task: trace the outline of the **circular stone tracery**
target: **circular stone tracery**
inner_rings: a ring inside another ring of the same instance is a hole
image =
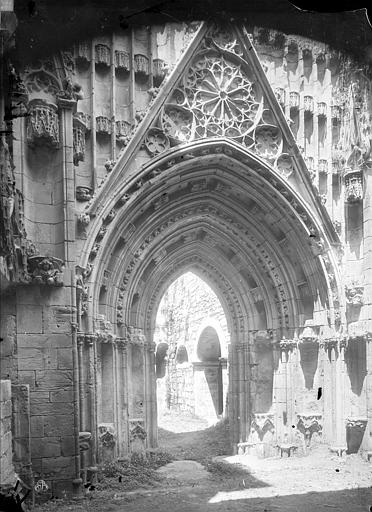
[[[185,120],[191,111],[192,116],[190,120],[188,133],[183,133],[182,139],[187,140],[216,136],[225,136],[236,140],[249,147],[253,144],[253,139],[249,135],[257,125],[262,113],[262,101],[257,101],[256,94],[252,83],[243,73],[240,65],[234,63],[219,55],[209,54],[197,56],[178,86],[163,112],[162,119],[163,128],[166,134],[175,139],[179,138],[180,132],[178,124],[181,116]],[[178,115],[176,119],[175,111]]]

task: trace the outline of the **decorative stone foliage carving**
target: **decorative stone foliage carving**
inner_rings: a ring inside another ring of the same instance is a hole
[[[291,91],[289,97],[289,104],[291,111],[293,111],[295,112],[299,110],[300,101],[300,97],[298,92],[294,91]]]
[[[105,162],[105,168],[108,173],[110,173],[112,171],[116,164],[116,160],[109,160]]]
[[[108,68],[111,64],[111,52],[110,48],[106,45],[102,44],[98,44],[96,45],[95,46],[95,60],[96,64],[108,66]]]
[[[40,99],[30,101],[29,106],[29,116],[27,119],[27,141],[30,146],[34,146],[38,144],[47,144],[53,148],[58,148],[60,139],[59,136],[59,121],[57,111],[57,106]]]
[[[76,112],[73,117],[73,155],[74,165],[78,165],[79,161],[84,161],[85,156],[86,142],[86,134],[89,129],[90,116],[82,112]]]
[[[307,447],[309,446],[311,441],[312,436],[315,432],[320,433],[323,427],[322,422],[322,414],[309,412],[309,413],[297,413],[298,420],[297,427],[300,432],[304,435]]]
[[[78,221],[81,226],[85,227],[89,225],[90,221],[90,215],[86,213],[81,213],[78,217]]]
[[[100,248],[100,244],[96,243],[93,246],[89,255],[89,257],[92,261],[96,257]]]
[[[345,291],[347,303],[352,306],[359,306],[359,307],[363,305],[363,301],[364,287],[363,285],[355,281],[354,281],[349,284],[345,286]]]
[[[112,129],[112,125],[110,119],[104,116],[99,116],[97,117],[96,118],[96,132],[100,134],[111,135]]]
[[[111,222],[115,218],[116,214],[116,210],[114,209],[112,209],[104,219],[104,223],[107,224]]]
[[[12,105],[12,117],[23,116],[27,111],[27,107],[29,99],[28,96],[28,91],[23,81],[17,73],[13,65],[11,63],[9,66],[8,78],[9,82],[9,93]]]
[[[147,133],[145,139],[144,144],[147,150],[151,156],[154,156],[161,153],[165,151],[170,148],[170,143],[169,138],[165,135],[163,131],[157,128],[150,128]]]
[[[318,102],[317,108],[318,114],[318,118],[322,119],[326,119],[327,115],[327,104],[324,102]]]
[[[270,431],[271,433],[275,433],[274,418],[274,414],[270,414],[266,413],[262,414],[255,413],[252,421],[251,428],[252,433],[257,432],[260,440],[262,441],[266,433]]]
[[[90,444],[92,435],[91,432],[90,432],[82,431],[84,432],[79,432],[79,446],[80,452],[86,451],[90,449]]]
[[[282,147],[282,135],[280,130],[278,127],[269,125],[263,125],[257,127],[255,131],[255,151],[262,157],[271,160],[277,157],[281,151]]]
[[[115,125],[116,129],[116,139],[118,143],[124,145],[122,146],[126,146],[129,142],[132,134],[133,128],[129,122],[125,121],[116,121]]]
[[[167,70],[165,63],[162,59],[154,59],[153,62],[153,78],[155,85],[159,86],[163,80],[166,74],[166,68]]]
[[[28,258],[29,272],[33,283],[54,286],[63,286],[63,264],[62,260],[54,257],[48,256],[33,256]]]
[[[119,69],[129,72],[130,68],[130,55],[126,51],[120,50],[115,50],[115,66],[118,70]]]
[[[144,425],[144,420],[141,420],[138,419],[134,420],[129,420],[130,430],[130,440],[132,441],[136,439],[142,440],[142,441],[146,439],[147,438],[147,434]]]
[[[346,172],[344,177],[345,181],[345,198],[346,202],[351,203],[356,203],[362,201],[363,197],[363,179],[361,171],[357,170],[351,170]]]
[[[4,258],[6,277],[10,282],[27,282],[29,278],[27,268],[27,256],[31,255],[29,251],[31,244],[28,240],[24,226],[24,219],[23,196],[16,188],[15,184],[14,167],[9,148],[5,140],[5,136],[0,136],[0,256]]]
[[[282,153],[277,159],[274,164],[274,166],[282,175],[284,177],[287,179],[291,176],[294,171],[293,159],[294,158],[290,155],[286,153]]]
[[[116,439],[114,425],[110,423],[102,423],[98,425],[99,441],[101,445],[107,448],[112,448],[114,447],[116,443]]]
[[[96,237],[96,240],[100,241],[101,240],[102,240],[105,235],[107,231],[107,227],[103,225],[100,228]]]
[[[79,43],[76,48],[77,60],[85,61],[86,62],[90,62],[91,58],[91,47],[89,42],[85,41]]]
[[[89,187],[82,186],[78,186],[77,188],[76,186],[76,199],[81,202],[88,201],[90,201],[92,198],[93,197],[92,192],[93,192],[91,188]]]
[[[279,348],[283,351],[288,352],[286,351],[291,351],[298,346],[298,340],[296,339],[290,339],[282,338],[279,342]]]
[[[327,174],[328,172],[328,161],[325,159],[320,159],[318,162],[318,170],[320,174]]]
[[[314,100],[312,96],[308,95],[304,96],[304,110],[305,114],[310,115],[312,115],[314,111]]]
[[[324,349],[325,351],[329,351],[333,349],[336,349],[338,346],[339,339],[337,338],[331,338],[327,339],[322,339],[320,343],[320,344]]]
[[[140,54],[135,54],[134,57],[135,73],[141,75],[148,76],[149,74],[149,60],[147,56]]]
[[[363,417],[348,417],[346,420],[346,427],[349,428],[356,428],[365,429],[366,426],[368,421],[367,418]]]
[[[286,93],[285,89],[281,87],[277,87],[274,92],[279,103],[283,110],[285,107]]]

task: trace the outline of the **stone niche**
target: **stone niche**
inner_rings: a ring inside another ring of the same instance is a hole
[[[102,423],[98,425],[98,446],[100,458],[101,461],[106,461],[113,460],[115,454],[116,440],[115,429],[113,423]]]

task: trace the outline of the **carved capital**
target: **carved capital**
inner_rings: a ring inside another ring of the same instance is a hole
[[[27,119],[27,143],[31,146],[46,144],[53,148],[58,148],[60,140],[59,131],[59,120],[56,105],[41,99],[36,99],[29,102],[29,115]]]
[[[111,135],[112,131],[112,125],[111,120],[104,116],[97,116],[96,119],[96,131],[98,134]]]
[[[89,201],[92,199],[93,195],[92,193],[93,193],[92,189],[89,187],[82,186],[78,186],[77,188],[76,186],[76,198],[78,201],[83,202]]]
[[[129,72],[130,68],[130,57],[129,53],[121,50],[115,50],[115,68],[123,70]]]
[[[348,428],[356,428],[365,429],[368,421],[368,419],[364,417],[347,417],[345,421],[347,429]]]
[[[283,338],[278,342],[277,343],[280,349],[281,350],[285,352],[291,351],[298,347],[298,339],[289,339]]]
[[[363,301],[364,287],[363,285],[355,281],[352,282],[345,286],[345,292],[347,303],[352,306],[359,307],[363,306]]]
[[[349,170],[345,173],[344,177],[345,185],[345,198],[346,202],[351,203],[356,203],[362,201],[363,197],[363,178],[361,170],[357,169],[358,170]]]
[[[138,74],[146,76],[150,75],[149,74],[149,58],[144,55],[140,54],[136,54],[135,56],[134,54],[134,59],[135,73]]]
[[[309,412],[309,413],[297,413],[298,420],[297,427],[300,432],[304,435],[306,442],[307,446],[309,446],[313,433],[317,432],[321,432],[323,427],[322,422],[322,414]]]
[[[32,256],[28,258],[29,273],[32,279],[32,282],[36,284],[40,284],[52,286],[63,286],[63,269],[64,271],[63,261],[57,258],[49,256]]]
[[[102,44],[96,44],[95,47],[95,60],[96,64],[108,66],[108,68],[111,64],[111,52],[110,48],[106,45]]]
[[[262,413],[256,413],[252,421],[251,428],[251,433],[257,432],[258,436],[261,441],[263,440],[265,434],[270,431],[272,433],[276,432],[275,431],[274,418],[274,414]]]
[[[86,451],[89,450],[92,436],[91,432],[79,432],[79,446],[80,452]]]

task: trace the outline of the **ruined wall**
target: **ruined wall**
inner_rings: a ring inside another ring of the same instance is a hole
[[[217,327],[218,331],[222,357],[227,357],[227,345],[229,341],[229,336],[225,315],[218,298],[208,285],[194,274],[188,273],[178,278],[167,290],[159,306],[156,330],[154,341],[158,344],[167,342],[168,348],[166,359],[167,371],[162,383],[158,378],[159,407],[186,412],[207,414],[212,417],[214,408],[211,402],[210,392],[204,369],[200,370],[193,363],[201,362],[198,353],[198,342],[203,329],[210,325]],[[225,378],[225,393],[227,391]]]
[[[0,486],[5,486],[9,485],[12,486],[15,484],[15,476],[13,462],[12,433],[11,429],[12,419],[11,385],[10,380],[1,380],[0,383]]]

